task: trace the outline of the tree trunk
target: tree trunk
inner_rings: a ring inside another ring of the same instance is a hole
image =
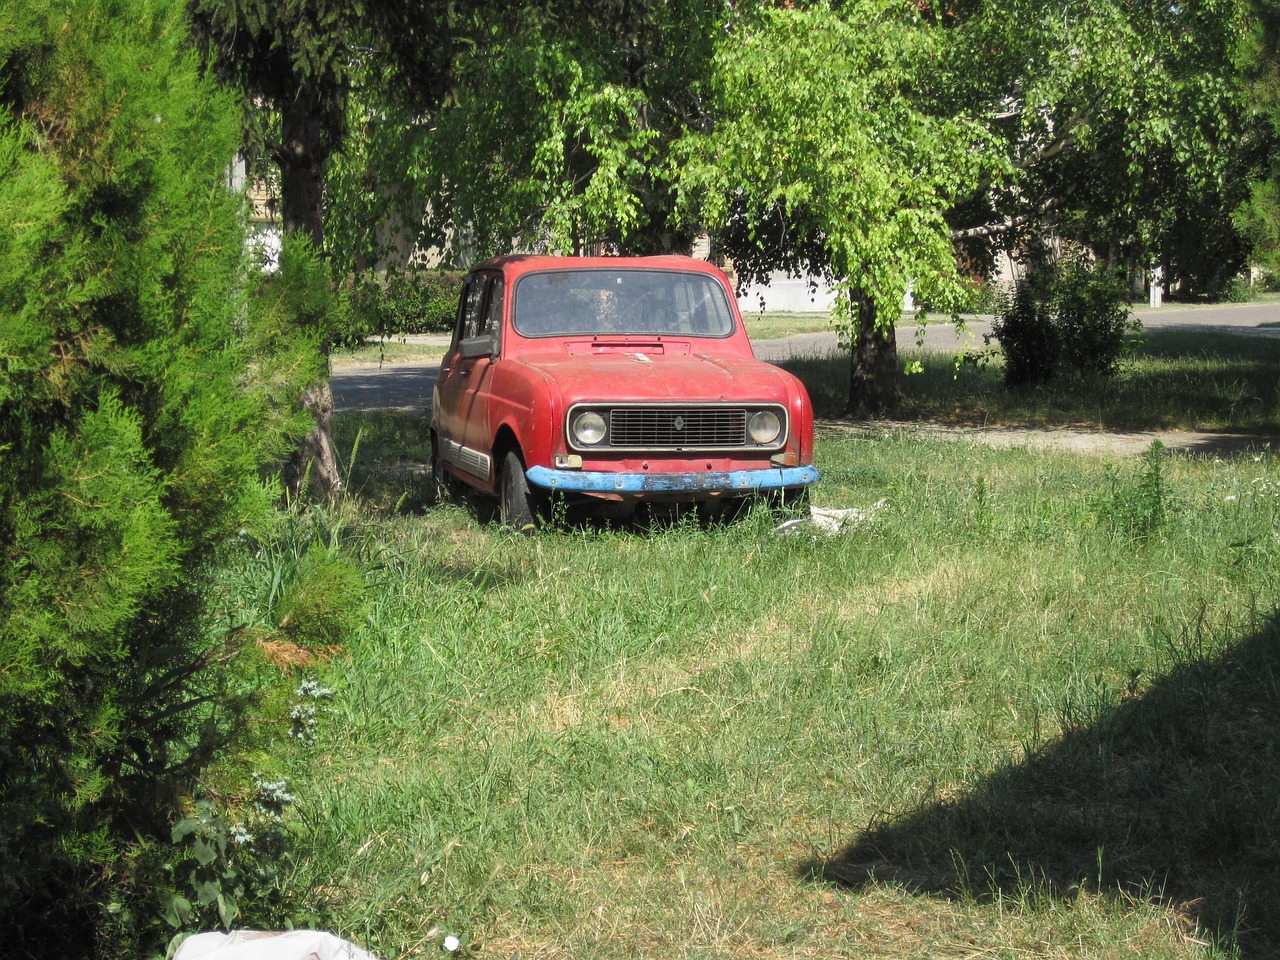
[[[281,103],[281,142],[275,150],[275,157],[281,169],[281,207],[284,234],[305,236],[319,250],[323,249],[323,193],[324,169],[329,153],[325,144],[323,127],[317,115],[313,96],[305,92],[306,85],[302,84],[298,95]]]
[[[312,415],[315,426],[302,441],[300,447],[291,453],[285,465],[285,482],[291,498],[296,502],[309,487],[331,505],[335,503],[342,487],[333,437],[333,402],[330,384],[325,381],[304,394],[300,402],[302,409]]]
[[[317,251],[323,251],[323,196],[324,170],[329,154],[314,98],[303,83],[297,96],[283,103],[281,109],[282,141],[275,153],[281,172],[281,208],[284,233],[288,236],[301,236],[310,241]],[[296,501],[307,487],[327,504],[334,505],[338,499],[341,483],[333,437],[333,402],[330,384],[326,381],[308,391],[300,400],[301,408],[313,416],[314,426],[290,457],[285,469],[285,480],[290,494]],[[328,331],[322,331],[323,350],[329,350]]]
[[[893,323],[882,324],[878,329],[875,303],[860,289],[851,293],[853,305],[858,314],[851,344],[849,397],[847,407],[848,414],[855,417],[879,416],[893,409],[900,401],[900,375],[896,345],[895,327]]]

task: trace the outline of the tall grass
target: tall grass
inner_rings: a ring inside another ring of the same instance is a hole
[[[1276,738],[1280,728],[1275,608],[1280,597],[1280,462],[1271,456],[1224,461],[1153,455],[1142,464],[893,436],[820,440],[818,504],[867,510],[871,518],[842,536],[777,535],[767,510],[710,531],[684,524],[650,531],[561,529],[522,539],[478,523],[468,508],[417,499],[410,464],[419,448],[410,419],[350,417],[342,428],[350,445],[359,419],[362,460],[350,465],[352,497],[326,527],[365,576],[364,617],[335,658],[308,666],[333,693],[307,747],[279,720],[270,758],[299,798],[287,892],[330,927],[388,958],[434,955],[449,934],[476,956],[1123,957],[1267,956],[1280,945]],[[264,604],[270,586],[241,579],[234,588],[248,613]]]

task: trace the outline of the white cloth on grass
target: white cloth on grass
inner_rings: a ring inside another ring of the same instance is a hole
[[[303,930],[282,932],[239,930],[226,933],[214,932],[196,934],[183,940],[171,960],[378,960],[374,955],[328,932]]]

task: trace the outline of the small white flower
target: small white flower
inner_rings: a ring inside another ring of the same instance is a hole
[[[1225,502],[1230,503],[1235,502],[1237,498],[1235,495],[1229,495],[1225,497]]]
[[[456,936],[448,935],[443,939],[443,946],[445,950],[452,953],[457,951],[460,947],[460,941]]]

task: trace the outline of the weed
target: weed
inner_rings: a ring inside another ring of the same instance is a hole
[[[1109,465],[1106,472],[1106,490],[1095,502],[1101,520],[1121,532],[1142,540],[1152,537],[1164,527],[1170,511],[1170,494],[1166,471],[1166,454],[1162,443],[1155,439],[1143,457],[1135,477],[1127,479],[1119,468]]]

